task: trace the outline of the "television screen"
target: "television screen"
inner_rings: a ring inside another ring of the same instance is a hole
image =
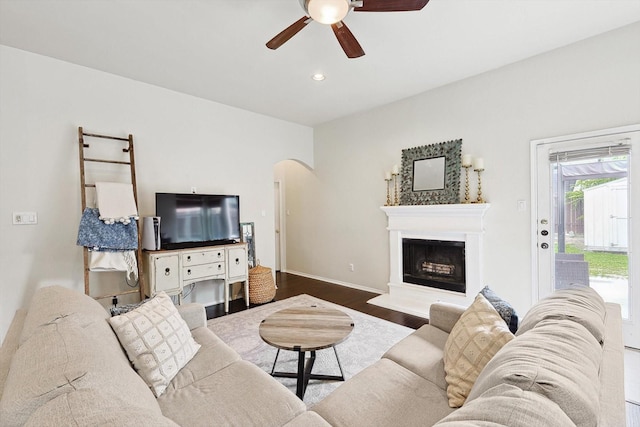
[[[156,193],[156,216],[160,216],[161,249],[175,249],[233,243],[240,240],[239,201],[239,196],[233,195],[176,194],[171,193]]]

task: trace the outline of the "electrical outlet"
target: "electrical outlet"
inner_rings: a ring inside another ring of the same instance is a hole
[[[351,262],[349,265],[349,271],[353,272],[355,271],[354,266],[353,262],[352,264]]]

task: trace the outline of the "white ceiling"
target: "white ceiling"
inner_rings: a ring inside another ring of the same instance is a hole
[[[283,29],[304,15],[298,0],[0,0],[0,43],[281,119],[311,126],[401,99],[620,27],[640,20],[640,0],[431,0],[423,10],[416,12],[377,13],[351,12],[344,20],[367,53],[363,58],[347,59],[329,27],[313,22],[278,50],[266,49],[265,43]],[[326,73],[326,81],[316,82],[309,77],[316,72]]]

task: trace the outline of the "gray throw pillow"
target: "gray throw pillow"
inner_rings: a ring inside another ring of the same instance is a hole
[[[518,325],[519,321],[518,316],[513,307],[507,302],[502,299],[493,291],[486,285],[480,292],[493,306],[503,319],[504,319],[508,326],[510,331],[514,334],[518,331]]]

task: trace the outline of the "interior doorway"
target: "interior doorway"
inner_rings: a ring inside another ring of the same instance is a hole
[[[578,284],[589,286],[598,291],[605,301],[620,304],[624,323],[625,346],[640,348],[640,294],[633,284],[640,275],[640,257],[631,248],[640,246],[640,239],[631,233],[633,216],[640,217],[640,200],[630,197],[633,183],[640,182],[640,158],[632,156],[632,149],[640,150],[640,126],[635,126],[536,141],[532,142],[533,230],[536,247],[534,251],[534,301],[556,290]]]
[[[274,181],[274,210],[275,250],[275,271],[278,272],[282,270],[282,248],[283,246],[281,241],[282,237],[281,204],[282,199],[281,188],[281,181]]]

